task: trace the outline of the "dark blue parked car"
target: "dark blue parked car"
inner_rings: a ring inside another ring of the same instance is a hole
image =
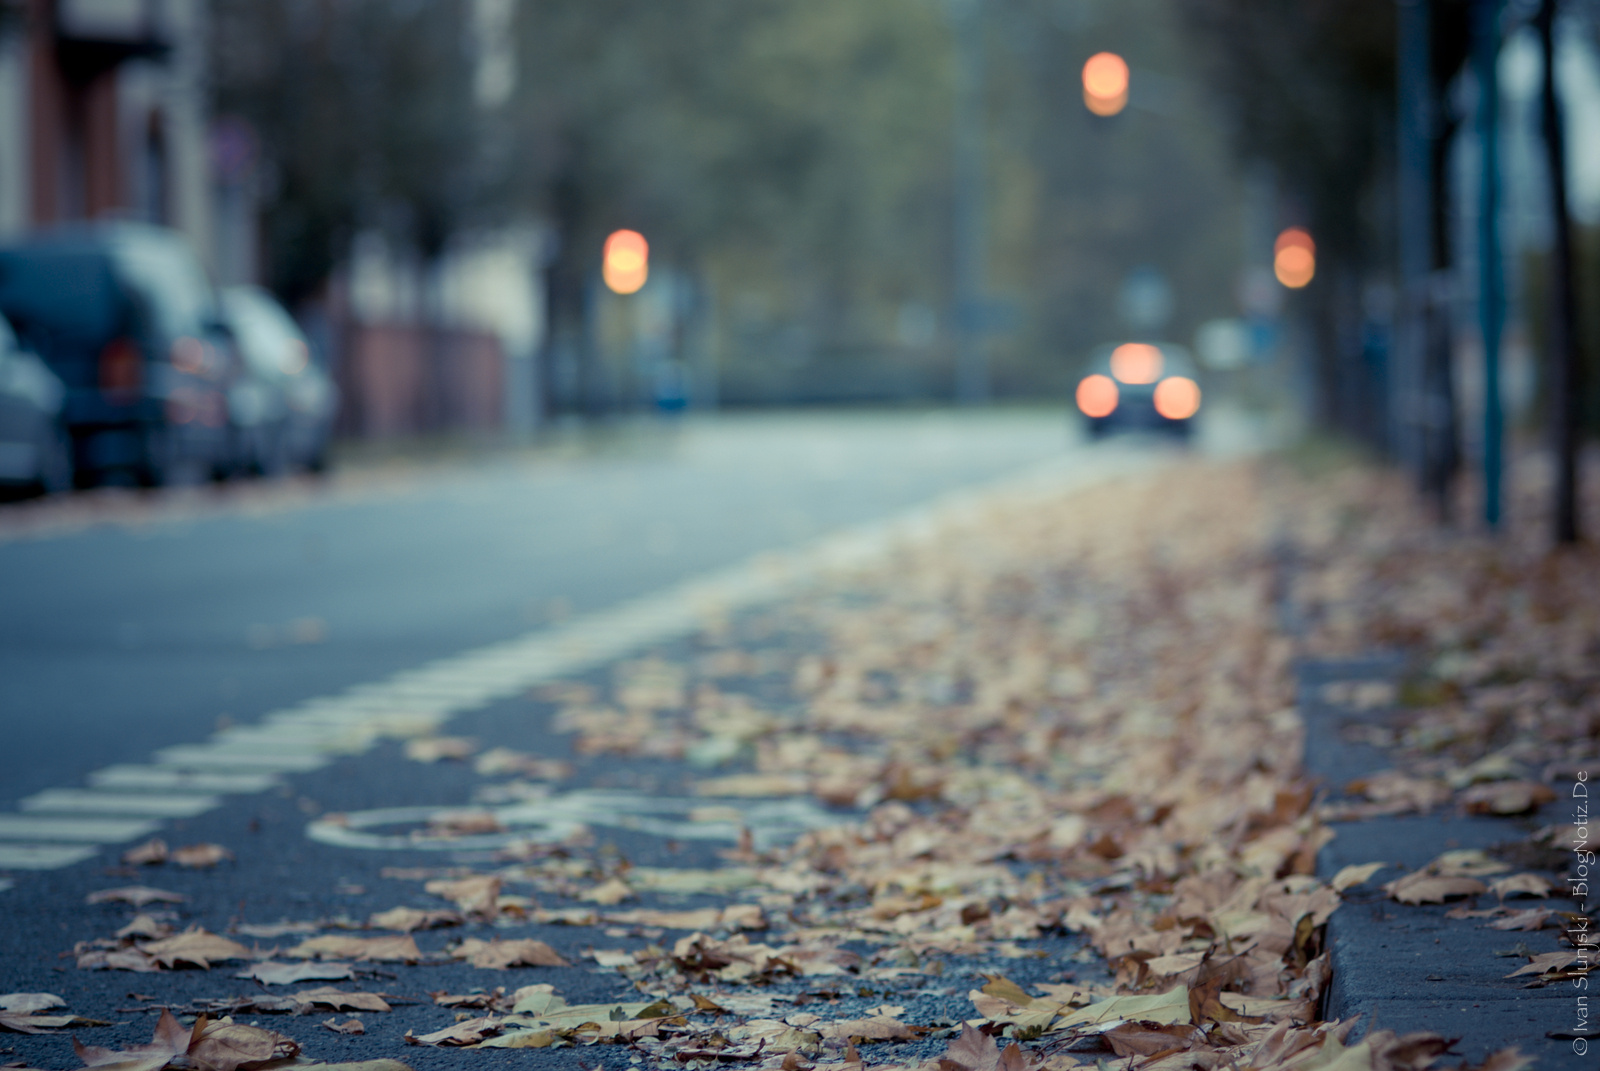
[[[9,319],[26,348],[37,354],[66,386],[62,419],[72,438],[80,484],[129,477],[148,485],[191,482],[228,473],[232,467],[226,391],[238,364],[219,325],[213,289],[194,254],[177,232],[138,223],[78,225],[41,234],[0,249],[0,311]]]

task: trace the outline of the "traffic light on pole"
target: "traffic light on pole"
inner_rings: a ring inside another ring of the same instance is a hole
[[[1120,55],[1110,52],[1100,52],[1089,58],[1082,71],[1082,78],[1085,106],[1095,115],[1107,117],[1120,113],[1128,103],[1130,76],[1128,64]]]
[[[1315,243],[1308,231],[1298,227],[1290,227],[1281,232],[1275,241],[1274,256],[1274,274],[1280,283],[1289,289],[1299,289],[1309,285],[1315,274]]]
[[[607,287],[616,293],[625,295],[635,293],[643,287],[648,277],[648,244],[644,237],[636,231],[623,229],[612,233],[605,242],[603,253],[602,276]]]

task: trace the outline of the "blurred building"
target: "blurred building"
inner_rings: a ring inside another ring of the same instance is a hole
[[[205,54],[205,0],[0,0],[0,236],[70,221],[110,217],[133,218],[172,226],[185,233],[206,259],[214,261],[203,77]]]

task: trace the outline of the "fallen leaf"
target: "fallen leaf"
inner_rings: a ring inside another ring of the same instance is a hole
[[[128,923],[116,931],[116,937],[121,938],[132,937],[136,938],[157,939],[172,935],[173,928],[170,924],[157,920],[154,916],[142,913],[137,915]]]
[[[1532,931],[1542,929],[1556,920],[1557,913],[1551,908],[1530,908],[1516,911],[1487,923],[1488,928],[1505,931]]]
[[[208,970],[212,962],[251,958],[250,950],[235,942],[196,926],[180,934],[139,945],[138,950],[169,969],[184,964]]]
[[[198,843],[171,850],[170,860],[182,867],[198,869],[210,868],[223,861],[234,859],[233,853],[223,846],[212,843]]]
[[[0,1010],[0,1029],[16,1033],[31,1034],[51,1033],[61,1028],[76,1026],[103,1026],[111,1024],[102,1021],[90,1019],[73,1014],[44,1015]]]
[[[464,921],[461,915],[452,911],[436,910],[432,911],[406,907],[396,907],[389,910],[374,914],[368,920],[368,929],[387,929],[405,932],[461,925]]]
[[[1563,971],[1572,964],[1587,960],[1588,955],[1587,951],[1577,950],[1563,950],[1532,956],[1529,963],[1505,976],[1509,978],[1525,975],[1541,975]]]
[[[130,866],[155,865],[165,862],[168,857],[168,847],[165,841],[159,838],[152,838],[127,850],[121,856],[122,864]]]
[[[473,1045],[501,1032],[503,1021],[492,1016],[466,1020],[421,1036],[414,1036],[409,1029],[402,1039],[408,1044],[454,1047]]]
[[[350,1035],[361,1035],[366,1033],[364,1025],[359,1019],[352,1018],[340,1023],[334,1018],[329,1018],[320,1025],[336,1033]]]
[[[1437,876],[1424,871],[1418,871],[1385,884],[1382,890],[1398,902],[1409,904],[1442,903],[1450,899],[1486,893],[1488,887],[1476,878]]]
[[[310,963],[287,963],[267,961],[255,965],[234,977],[255,980],[265,985],[286,985],[315,980],[344,980],[352,977],[352,968],[348,963],[332,962]]]
[[[115,1067],[117,1071],[158,1071],[173,1060],[187,1053],[192,1042],[192,1031],[180,1024],[167,1008],[163,1008],[154,1030],[151,1042],[122,1051],[83,1045],[73,1038],[73,1050],[86,1067]]]
[[[1495,879],[1489,883],[1489,891],[1502,900],[1512,896],[1528,896],[1538,898],[1547,898],[1552,890],[1552,883],[1537,874],[1524,872]]]
[[[21,1014],[29,1014],[58,1007],[64,1007],[66,1002],[59,996],[49,993],[18,993],[0,994],[0,1010]]]
[[[203,1017],[195,1023],[194,1036],[188,1051],[189,1058],[200,1071],[236,1071],[240,1068],[272,1060],[292,1057],[299,1052],[299,1044],[283,1035],[257,1027],[233,1022],[230,1017],[206,1024]]]
[[[822,1037],[855,1042],[865,1042],[912,1039],[928,1031],[932,1028],[905,1023],[891,1016],[877,1015],[868,1018],[825,1022],[816,1025],[816,1030]]]
[[[472,738],[437,736],[409,739],[404,746],[405,757],[413,761],[425,763],[432,763],[447,759],[454,760],[466,760],[478,749],[477,741]]]
[[[230,932],[258,939],[273,939],[281,936],[311,934],[315,933],[324,928],[322,923],[315,921],[292,921],[284,920],[277,923],[265,924],[240,923],[230,928]]]
[[[939,1071],[1024,1071],[1036,1065],[1014,1041],[1002,1052],[992,1037],[976,1029],[970,1024],[964,1023],[961,1034],[949,1045],[945,1054],[938,1062]],[[860,1067],[859,1055],[854,1063]]]
[[[546,943],[533,939],[483,941],[476,938],[469,938],[450,950],[454,958],[467,960],[472,966],[487,969],[504,969],[515,966],[566,966],[571,965]]]
[[[90,893],[86,898],[86,904],[97,904],[111,902],[124,902],[139,908],[157,902],[170,903],[182,903],[188,898],[180,894],[144,886],[127,886]]]
[[[1180,984],[1161,994],[1115,996],[1070,1013],[1056,1021],[1051,1030],[1078,1030],[1124,1021],[1151,1022],[1164,1025],[1191,1022],[1189,987]]]
[[[1340,869],[1328,883],[1335,889],[1340,892],[1367,882],[1379,871],[1390,865],[1381,861],[1358,865],[1348,865]]]
[[[604,906],[611,906],[628,899],[633,899],[636,895],[631,887],[619,878],[613,877],[589,890],[582,895],[583,900],[600,904]]]
[[[453,901],[464,914],[491,919],[497,912],[498,899],[501,887],[501,879],[494,876],[477,876],[458,880],[436,880],[425,882],[425,892]]]
[[[479,755],[474,762],[474,771],[480,776],[490,777],[512,774],[537,780],[561,780],[571,776],[571,765],[563,761],[544,759],[502,747],[495,747]]]
[[[292,995],[298,1003],[315,1006],[326,1007],[334,1011],[354,1010],[376,1012],[387,1012],[393,1009],[379,994],[341,991],[332,987],[324,987],[301,991]]]
[[[1457,801],[1468,814],[1510,815],[1524,814],[1556,799],[1554,791],[1540,782],[1518,780],[1514,781],[1494,781],[1476,785],[1458,794]]]
[[[361,961],[399,962],[416,963],[423,957],[411,936],[363,938],[338,935],[324,935],[307,939],[285,954],[298,958],[351,959]]]

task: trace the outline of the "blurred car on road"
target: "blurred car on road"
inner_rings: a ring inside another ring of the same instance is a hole
[[[243,463],[253,472],[270,475],[298,467],[318,472],[325,468],[339,392],[325,370],[317,363],[307,340],[289,313],[267,292],[255,287],[225,288],[220,297],[221,319],[240,355],[244,372],[229,390],[229,410]]]
[[[191,482],[227,473],[232,468],[226,390],[234,371],[230,352],[219,332],[214,293],[198,260],[178,232],[148,225],[118,222],[76,225],[44,232],[0,249],[0,306],[26,347],[37,354],[66,387],[63,421],[71,435],[80,483],[131,478],[148,485]]]
[[[70,490],[74,479],[71,440],[61,417],[67,391],[62,383],[36,355],[23,348],[9,323],[0,315],[0,492],[33,491],[48,494]]]
[[[1100,346],[1091,355],[1088,373],[1080,380],[1076,392],[1076,405],[1086,420],[1090,437],[1099,438],[1115,432],[1158,432],[1189,438],[1202,402],[1195,363],[1185,347],[1169,343],[1127,342]]]

